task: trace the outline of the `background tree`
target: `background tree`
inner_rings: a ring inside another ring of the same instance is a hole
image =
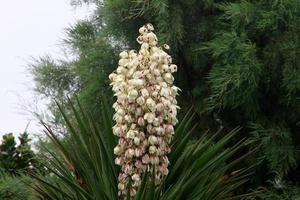
[[[119,0],[115,1],[107,0],[79,0],[72,3],[92,3],[96,5],[96,10],[89,20],[79,22],[73,27],[67,28],[67,37],[64,41],[69,51],[76,58],[69,60],[57,60],[47,57],[36,60],[31,67],[31,71],[35,79],[37,91],[48,97],[60,99],[64,96],[68,95],[72,97],[74,93],[78,94],[82,104],[92,112],[95,119],[101,118],[100,110],[101,91],[108,96],[112,94],[108,92],[107,75],[116,68],[117,53],[122,49],[129,49],[138,47],[135,40],[137,28],[149,21],[153,23],[157,30],[161,44],[166,43],[170,45],[172,50],[171,54],[178,66],[179,70],[175,78],[176,84],[183,90],[179,100],[183,114],[192,103],[200,119],[200,130],[223,128],[228,131],[237,126],[242,126],[242,136],[256,141],[255,147],[259,146],[262,150],[250,160],[248,164],[259,163],[258,167],[251,186],[264,185],[271,179],[282,180],[287,179],[295,182],[299,181],[299,158],[296,152],[300,143],[299,133],[300,109],[300,59],[299,36],[300,28],[300,2],[296,0],[251,0],[206,0],[202,1],[188,0],[171,1],[167,0],[133,1]],[[51,102],[50,107],[53,113],[58,113],[53,107]]]
[[[35,154],[31,148],[30,140],[27,133],[25,132],[19,135],[19,144],[16,143],[14,135],[11,133],[3,135],[2,140],[0,144],[0,167],[2,171],[10,173],[16,175],[30,171],[35,170],[41,170],[42,168]]]
[[[0,153],[1,151],[0,158],[0,165],[3,170],[11,172],[16,169],[16,144],[15,139],[12,133],[7,134],[3,135],[2,140],[0,147]]]

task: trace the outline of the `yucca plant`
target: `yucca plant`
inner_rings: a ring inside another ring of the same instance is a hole
[[[39,182],[34,188],[42,199],[98,200],[103,199],[111,200],[120,199],[152,200],[157,199],[169,200],[192,199],[210,200],[215,199],[232,199],[236,188],[245,182],[245,169],[230,172],[238,161],[230,158],[245,144],[241,142],[235,145],[225,148],[228,142],[235,134],[237,130],[231,132],[215,143],[215,136],[209,138],[205,136],[197,141],[191,142],[189,137],[196,127],[193,123],[193,114],[192,110],[181,121],[174,131],[174,126],[178,123],[177,116],[177,103],[176,98],[179,88],[173,85],[174,78],[171,74],[177,71],[177,66],[172,63],[172,58],[158,44],[157,36],[153,33],[154,28],[151,24],[147,24],[139,29],[140,36],[136,39],[141,46],[140,51],[131,50],[120,53],[119,67],[109,76],[117,101],[112,105],[116,112],[112,115],[108,105],[102,105],[102,121],[100,126],[84,111],[78,100],[76,108],[70,100],[70,105],[74,116],[68,116],[59,104],[58,106],[69,130],[70,136],[65,142],[61,141],[52,131],[50,127],[43,123],[46,129],[46,133],[57,148],[57,153],[49,152],[50,158],[45,167],[51,172],[49,177],[34,176]],[[165,44],[164,48],[168,50],[169,46]],[[101,100],[105,103],[105,97]]]
[[[48,151],[49,155],[46,166],[51,174],[45,176],[33,175],[38,182],[33,186],[37,194],[40,199],[55,200],[110,200],[119,199],[117,186],[118,179],[117,175],[120,170],[115,164],[113,150],[117,143],[116,139],[112,132],[112,115],[108,105],[103,105],[102,110],[103,115],[102,117],[101,128],[77,102],[77,107],[70,103],[73,110],[74,117],[67,116],[61,106],[58,106],[66,123],[69,129],[70,137],[67,142],[63,140],[53,133],[50,127],[43,123],[45,127],[45,132],[55,145],[57,151]],[[216,142],[215,141],[217,134],[209,138],[204,134],[202,138],[195,141],[190,141],[190,136],[197,126],[193,124],[193,114],[192,109],[180,122],[177,127],[174,140],[172,142],[172,151],[169,156],[170,164],[169,169],[169,173],[162,181],[160,185],[155,187],[153,179],[150,173],[145,173],[141,183],[134,197],[126,196],[127,199],[143,200],[164,199],[162,200],[189,199],[213,200],[238,199],[241,197],[234,194],[234,190],[246,181],[245,169],[233,170],[234,165],[243,158],[235,160],[231,157],[245,144],[242,142],[232,146],[228,146],[228,142],[236,134],[237,130],[232,131]]]

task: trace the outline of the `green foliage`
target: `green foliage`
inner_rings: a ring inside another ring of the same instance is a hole
[[[0,146],[0,153],[1,151],[0,158],[0,166],[2,169],[11,171],[15,169],[16,167],[16,161],[15,156],[16,150],[15,146],[16,144],[15,139],[12,133],[7,134],[3,135],[2,140],[2,142]]]
[[[137,45],[136,41],[137,31],[140,26],[151,21],[157,30],[160,44],[168,43],[172,50],[171,55],[178,67],[178,72],[175,76],[176,84],[183,90],[178,100],[181,107],[181,115],[187,111],[190,105],[194,105],[195,111],[200,115],[201,123],[199,134],[206,129],[217,131],[221,125],[228,131],[240,125],[243,129],[242,135],[235,136],[233,140],[238,140],[242,137],[249,138],[253,137],[253,131],[258,133],[257,139],[262,149],[261,153],[253,157],[263,157],[268,164],[264,176],[258,175],[261,180],[260,184],[264,185],[272,177],[268,176],[275,171],[284,179],[290,179],[289,173],[299,169],[294,167],[299,164],[299,159],[295,152],[300,143],[299,131],[300,113],[300,33],[300,0],[230,0],[226,1],[216,0],[190,1],[180,0],[176,1],[160,0],[143,1],[111,0],[73,0],[74,4],[87,3],[96,4],[96,9],[93,16],[89,20],[79,21],[75,26],[67,28],[67,36],[64,41],[64,46],[72,57],[68,59],[57,60],[47,57],[34,61],[31,70],[36,82],[36,90],[47,97],[61,101],[66,108],[66,114],[71,110],[64,101],[66,95],[74,99],[74,93],[78,94],[80,100],[85,108],[90,111],[94,119],[101,119],[101,93],[111,96],[107,82],[107,75],[117,67],[117,53],[124,49],[136,49]],[[54,123],[65,125],[52,100],[49,107],[55,117]],[[247,127],[251,121],[255,123],[262,131]],[[274,134],[278,140],[274,140],[267,134]],[[264,162],[260,162],[260,168],[264,168]]]
[[[257,104],[252,108],[247,107],[257,103],[257,96],[258,82],[261,72],[261,66],[256,57],[256,46],[250,42],[246,40],[244,36],[238,36],[235,32],[227,33],[225,32],[211,41],[206,48],[212,55],[215,60],[213,68],[208,77],[209,82],[211,86],[211,95],[208,99],[210,105],[211,105],[210,109],[219,108],[224,108],[228,107],[233,108],[240,107],[251,113],[255,112],[258,108]]]
[[[265,188],[261,190],[257,194],[246,198],[245,200],[299,200],[300,198],[300,190],[299,186],[286,186],[286,187],[278,189],[265,189]]]
[[[30,141],[31,141],[28,136],[29,135],[25,132],[21,134],[20,133],[19,139],[18,137],[20,143],[18,145],[16,144],[14,135],[11,133],[3,135],[2,141],[0,145],[0,168],[2,171],[10,173],[16,175],[25,172],[25,173],[29,171],[36,170],[40,170],[41,168],[40,164],[37,158],[31,148]]]
[[[51,131],[50,127],[44,124],[48,136],[55,145],[59,153],[58,155],[48,152],[52,155],[47,166],[54,178],[35,175],[34,178],[38,181],[34,188],[40,198],[57,200],[62,199],[98,200],[103,199],[118,199],[117,192],[117,176],[119,169],[114,163],[114,156],[112,150],[116,143],[116,139],[112,132],[112,118],[109,106],[104,104],[102,109],[104,129],[100,129],[78,103],[79,110],[75,109],[71,103],[76,123],[71,122],[61,107],[59,106],[64,119],[70,131],[71,137],[67,143],[63,142]],[[175,137],[172,146],[170,173],[159,187],[155,188],[152,179],[151,171],[145,174],[141,185],[134,199],[152,200],[157,199],[205,199],[210,200],[239,198],[232,192],[238,187],[246,181],[246,168],[237,170],[234,167],[242,158],[236,160],[231,157],[244,146],[243,141],[232,146],[225,147],[232,137],[236,134],[237,130],[235,130],[215,142],[216,135],[212,137],[203,136],[203,138],[188,145],[188,139],[193,131],[192,124],[192,116],[191,111],[181,122],[177,127]]]
[[[273,125],[271,128],[265,128],[258,124],[251,124],[252,139],[254,140],[255,145],[259,145],[261,150],[259,159],[263,161],[265,160],[268,162],[268,166],[271,172],[275,173],[279,179],[285,176],[289,171],[297,166],[297,157],[296,152],[289,130],[279,127]]]
[[[33,181],[29,177],[23,176],[14,177],[7,174],[1,174],[0,177],[0,199],[3,200],[37,200],[34,196],[30,187],[29,186],[32,182]]]

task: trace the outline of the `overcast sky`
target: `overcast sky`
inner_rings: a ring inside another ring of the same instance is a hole
[[[64,35],[64,29],[74,23],[76,20],[86,18],[91,8],[84,7],[78,8],[71,7],[68,0],[10,0],[8,1],[0,0],[1,4],[0,9],[0,136],[9,132],[18,133],[23,132],[32,117],[22,108],[27,107],[33,104],[34,96],[33,89],[33,83],[28,73],[27,67],[32,57],[37,57],[49,54],[55,57],[60,56],[60,51],[58,45],[61,41]],[[37,132],[39,128],[32,122],[28,129],[31,132]]]

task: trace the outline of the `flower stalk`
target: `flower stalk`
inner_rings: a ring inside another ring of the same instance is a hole
[[[130,184],[130,195],[135,196],[137,188],[141,183],[142,174],[147,171],[154,174],[156,186],[160,183],[163,177],[168,174],[168,169],[169,161],[167,156],[170,152],[170,143],[174,134],[174,126],[178,121],[176,117],[178,108],[176,98],[179,88],[173,85],[174,79],[172,73],[177,72],[177,66],[172,63],[172,58],[163,49],[169,50],[169,45],[158,46],[158,40],[155,34],[152,24],[147,24],[139,29],[139,34],[137,41],[141,46],[138,52],[134,50],[120,52],[119,66],[114,72],[109,75],[111,81],[111,85],[117,99],[113,106],[115,113],[113,118],[116,123],[113,128],[113,133],[119,138],[118,144],[114,149],[114,154],[116,155],[115,164],[121,166],[121,171],[118,178],[119,182],[118,186],[119,192],[119,196],[125,197],[128,189],[128,184]]]

